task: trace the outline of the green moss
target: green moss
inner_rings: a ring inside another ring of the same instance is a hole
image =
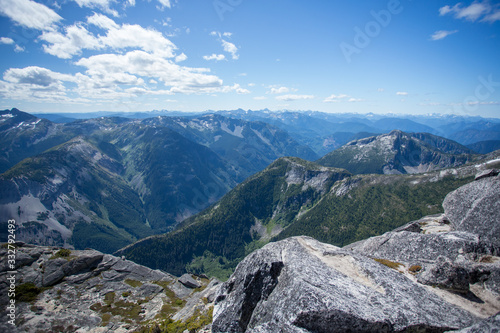
[[[134,288],[136,288],[141,286],[144,284],[140,281],[139,281],[131,279],[126,279],[124,282]]]
[[[181,333],[186,331],[193,332],[198,332],[202,328],[212,323],[213,317],[213,305],[207,311],[202,313],[198,308],[191,317],[188,318],[184,321],[175,321],[170,318],[168,318],[161,323],[162,324],[155,323],[150,326],[145,326],[136,332],[147,333],[154,333],[158,332],[163,333]]]
[[[111,318],[112,317],[111,314],[107,313],[103,313],[101,317],[102,321],[101,326],[106,326],[108,325]]]
[[[72,257],[71,256],[71,250],[69,249],[63,248],[58,251],[52,256],[49,259],[63,258],[68,260],[74,258]]]
[[[116,292],[109,292],[105,294],[104,300],[107,305],[111,305],[114,302],[116,294],[114,293]]]
[[[43,290],[43,288],[39,288],[35,286],[36,285],[30,282],[31,283],[26,283],[16,286],[15,291],[16,289],[15,298],[16,300],[20,302],[31,302],[36,300],[38,296]]]
[[[120,316],[122,321],[128,320],[134,322],[141,322],[143,318],[142,318],[141,314],[142,310],[141,304],[148,301],[150,299],[145,299],[144,302],[139,302],[135,303],[124,300],[119,300],[115,302],[115,292],[110,292],[105,295],[105,301],[106,305],[102,305],[101,303],[96,303],[90,306],[90,309],[96,312],[100,312],[103,317],[105,315],[110,317],[113,316]]]

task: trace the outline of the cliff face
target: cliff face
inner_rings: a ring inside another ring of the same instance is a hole
[[[426,217],[388,233],[340,248],[322,243],[308,237],[295,237],[269,244],[245,258],[228,281],[223,284],[215,301],[213,332],[341,332],[350,331],[363,332],[380,331],[384,332],[412,330],[438,332],[461,329],[467,332],[486,327],[499,329],[498,316],[493,317],[500,309],[500,250],[497,240],[500,217],[498,194],[500,176],[495,171],[484,173],[474,181],[449,194],[444,201],[445,214]]]

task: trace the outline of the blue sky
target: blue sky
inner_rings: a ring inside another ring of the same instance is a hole
[[[421,114],[435,113],[500,117],[500,1],[390,1],[178,0],[0,0],[0,109],[16,107],[29,112],[140,111],[157,109],[196,111],[231,109],[310,110],[337,112]]]

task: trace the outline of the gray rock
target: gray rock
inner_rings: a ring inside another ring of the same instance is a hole
[[[157,270],[153,270],[144,266],[140,265],[128,260],[120,259],[109,268],[113,271],[119,275],[124,276],[131,279],[140,279],[161,280],[167,275]]]
[[[499,313],[486,319],[479,322],[474,325],[471,326],[458,331],[454,331],[454,333],[499,333],[500,331],[500,311]]]
[[[178,319],[188,319],[195,313],[206,315],[213,304],[207,303],[208,297],[214,294],[218,288],[217,281],[200,281],[206,288],[201,292],[195,292],[181,284],[169,274],[147,268],[126,260],[92,250],[72,251],[71,257],[51,259],[57,249],[48,247],[21,246],[16,251],[22,259],[17,275],[16,283],[34,282],[37,287],[52,286],[42,290],[35,301],[28,303],[16,301],[16,317],[17,327],[8,324],[6,308],[0,309],[0,332],[52,332],[56,331],[79,332],[102,332],[106,331],[123,332],[142,331],[146,322],[156,321],[165,316],[164,307],[172,308],[176,313],[181,312],[186,315]],[[6,272],[0,274],[0,304],[5,304],[9,302]],[[112,310],[113,314],[108,324],[102,322],[103,315]],[[172,307],[171,302],[179,298],[184,301],[182,307]],[[171,298],[171,292],[175,293],[175,299]],[[106,297],[112,292],[113,297]]]
[[[444,200],[443,205],[446,214],[456,231],[464,231],[480,235],[481,240],[489,242],[496,247],[500,249],[500,176],[483,178],[463,186],[447,195]]]
[[[66,264],[63,268],[65,275],[73,275],[81,273],[85,273],[97,267],[102,260],[104,255],[100,252],[96,251],[84,251],[86,252],[72,260]]]
[[[436,263],[425,269],[425,271],[418,276],[418,282],[424,284],[438,287],[465,294],[469,292],[469,272],[463,267],[452,262],[448,259],[442,256],[437,259]]]
[[[480,172],[475,176],[475,180],[479,180],[485,178],[497,176],[499,173],[499,171],[495,169],[487,169]]]
[[[497,298],[500,305],[500,258],[488,256],[485,256],[480,258],[479,262],[473,262],[469,261],[464,258],[459,258],[454,264],[466,269],[470,285],[479,284],[483,286],[492,296]]]
[[[192,288],[193,289],[201,287],[200,283],[194,279],[191,275],[192,274],[185,274],[181,276],[178,281],[188,288]]]
[[[149,283],[145,283],[137,289],[137,296],[140,297],[146,297],[151,295],[160,293],[163,289],[163,288],[156,284]]]
[[[483,254],[487,255],[496,254],[495,249],[490,245],[481,241],[479,236],[471,233],[463,232],[447,232],[432,234],[421,234],[413,232],[402,231],[400,232],[390,232],[345,246],[344,248],[373,257],[405,262],[412,263],[433,263],[437,258],[441,256],[453,261],[460,255],[467,255],[474,257]]]
[[[63,279],[65,275],[64,271],[63,266],[67,264],[67,260],[62,258],[57,258],[55,259],[47,260],[43,265],[42,286],[45,287],[51,286],[59,282]]]
[[[459,329],[474,324],[478,319],[466,311],[448,303],[425,288],[393,270],[365,256],[319,242],[309,237],[295,237],[269,244],[251,254],[240,263],[231,278],[223,284],[215,302],[213,332],[297,332],[400,331],[412,329],[424,329],[442,331],[449,329]]]

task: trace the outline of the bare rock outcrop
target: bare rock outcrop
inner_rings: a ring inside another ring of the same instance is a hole
[[[213,332],[343,332],[348,331],[365,332],[376,331],[383,332],[400,331],[412,329],[418,330],[443,331],[463,328],[473,324],[479,319],[466,311],[445,301],[419,284],[414,282],[398,272],[368,257],[340,248],[322,243],[308,237],[294,237],[276,243],[272,243],[253,253],[240,263],[235,272],[228,281],[224,283],[215,302]]]
[[[93,250],[73,251],[50,247],[42,247],[18,243],[16,250],[16,298],[9,297],[7,277],[11,275],[6,259],[8,250],[0,247],[0,305],[2,305],[0,321],[0,332],[131,332],[142,329],[145,323],[151,327],[172,316],[174,321],[197,320],[211,311],[216,291],[219,287],[219,280],[203,277],[189,276],[189,281],[199,289],[195,290],[186,286],[173,276],[164,272],[136,264],[128,260]],[[16,309],[15,326],[8,322],[9,318],[5,310],[11,299],[15,299]]]
[[[477,180],[461,187],[447,195],[443,203],[444,210],[446,215],[453,225],[454,230],[469,232],[480,236],[483,241],[489,242],[500,249],[500,178],[497,171],[483,171],[475,177]]]

